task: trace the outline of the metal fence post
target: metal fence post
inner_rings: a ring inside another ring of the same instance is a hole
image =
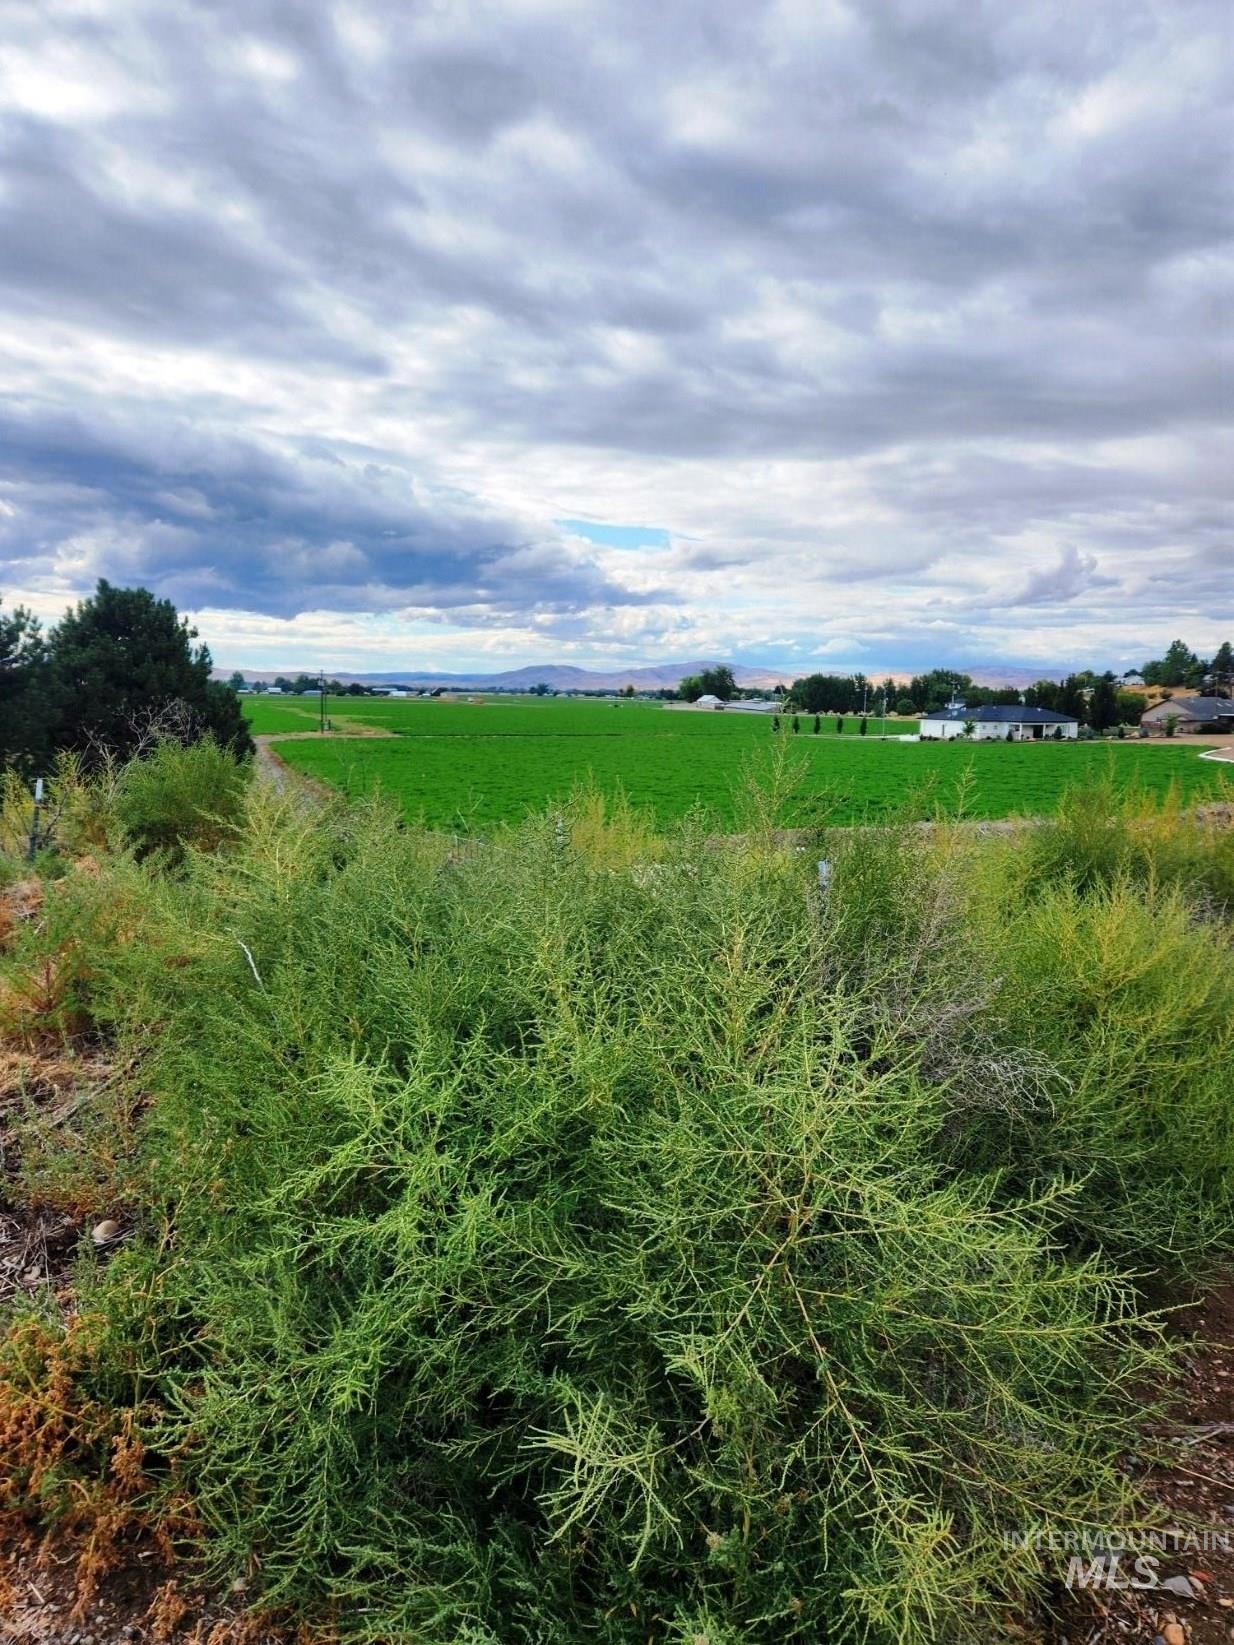
[[[32,863],[35,858],[38,846],[40,811],[44,796],[44,779],[40,777],[35,780],[34,789],[34,805],[27,857],[28,861]]]

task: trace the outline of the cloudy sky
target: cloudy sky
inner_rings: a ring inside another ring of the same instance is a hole
[[[53,617],[100,576],[150,586],[193,612],[222,664],[500,668],[545,659],[604,664],[708,656],[803,665],[1134,664],[1178,634],[1210,650],[1234,628],[1229,455],[1231,27],[1225,0],[1074,0],[982,5],[976,0],[499,0],[4,0],[0,7],[0,593]]]

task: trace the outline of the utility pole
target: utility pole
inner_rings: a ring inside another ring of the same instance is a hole
[[[319,678],[320,693],[319,704],[320,709],[319,720],[319,732],[324,736],[326,729],[326,682],[323,668]]]

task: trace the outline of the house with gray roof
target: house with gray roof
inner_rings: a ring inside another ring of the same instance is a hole
[[[991,705],[969,708],[962,703],[953,703],[920,719],[920,740],[947,740],[968,735],[974,740],[1051,740],[1074,739],[1078,736],[1079,723],[1076,717],[1052,710],[1020,705]]]
[[[1177,732],[1234,732],[1234,701],[1220,697],[1192,696],[1167,698],[1145,711],[1141,718],[1141,727],[1163,734],[1172,718]]]

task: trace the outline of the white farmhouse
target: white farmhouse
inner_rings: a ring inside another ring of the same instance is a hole
[[[919,732],[921,740],[946,740],[963,736],[970,725],[973,740],[1032,740],[1075,739],[1078,735],[1078,721],[1075,717],[1051,710],[1017,705],[967,708],[962,704],[953,704],[921,719]]]
[[[724,702],[717,696],[713,694],[704,694],[699,697],[694,704],[696,708],[717,710],[725,708]]]

